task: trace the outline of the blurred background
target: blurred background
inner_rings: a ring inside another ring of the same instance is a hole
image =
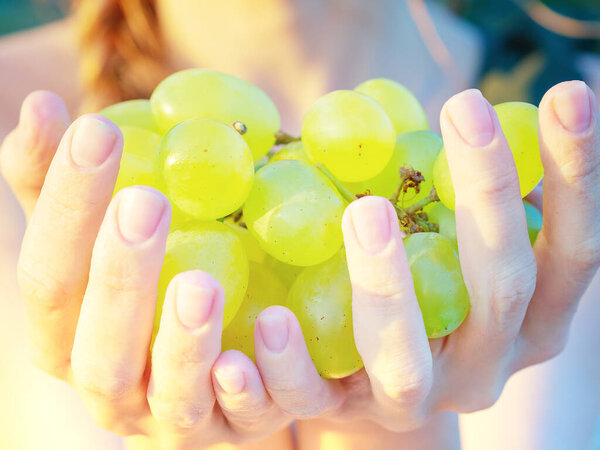
[[[485,57],[479,77],[478,86],[492,103],[518,98],[537,104],[546,90],[551,86],[563,80],[587,78],[588,82],[595,83],[588,77],[590,73],[600,74],[600,0],[495,0],[491,1],[471,0],[431,0],[444,5],[466,20],[477,26],[483,35],[485,44]],[[66,17],[69,8],[67,0],[0,0],[0,36],[34,27]]]

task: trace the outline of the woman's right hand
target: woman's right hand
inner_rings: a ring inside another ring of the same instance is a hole
[[[111,201],[124,141],[118,128],[102,116],[86,115],[71,123],[62,99],[46,91],[31,94],[23,103],[20,124],[4,141],[0,155],[2,171],[26,211],[28,223],[18,263],[19,282],[25,302],[33,361],[40,369],[71,384],[77,390],[97,424],[119,435],[143,434],[168,449],[201,448],[220,442],[242,443],[264,437],[288,425],[294,418],[274,404],[255,364],[238,351],[220,352],[224,295],[218,282],[202,271],[185,272],[175,277],[168,288],[160,326],[150,361],[148,355],[154,319],[158,279],[163,260],[171,213],[169,202],[159,191],[141,186],[122,189]],[[312,371],[307,378],[303,373],[295,374],[301,391],[304,382],[324,382]],[[321,398],[321,405],[339,405],[341,399]]]

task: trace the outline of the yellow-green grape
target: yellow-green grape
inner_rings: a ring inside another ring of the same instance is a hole
[[[435,162],[433,170],[433,182],[438,196],[443,204],[449,209],[454,210],[455,206],[455,194],[445,150],[446,149],[442,149]]]
[[[136,100],[129,100],[111,105],[100,111],[99,114],[107,118],[120,127],[129,126],[145,129],[158,134],[162,134],[159,129],[154,119],[149,99],[138,99]]]
[[[258,315],[265,309],[274,305],[284,305],[287,297],[287,288],[269,269],[251,260],[250,265],[248,287],[243,301],[234,318],[223,332],[222,339],[222,351],[233,349],[241,351],[254,361],[254,326]]]
[[[249,260],[262,264],[268,256],[249,231],[245,227],[240,226],[228,217],[223,223],[232,229],[241,241],[244,247]]]
[[[523,201],[526,217],[527,227],[530,240],[532,247],[536,240],[538,235],[542,228],[543,222],[543,217],[541,212],[533,205],[527,201]]]
[[[413,280],[416,295],[422,313],[426,331],[429,338],[439,338],[447,335],[454,331],[460,325],[467,315],[470,307],[469,296],[462,276],[459,259],[449,240],[437,233],[416,233],[409,236],[404,240],[404,244]]]
[[[352,290],[343,249],[331,259],[319,265],[304,269],[293,284],[288,295],[288,306],[294,313],[300,323],[309,353],[320,375],[327,378],[340,378],[349,376],[364,366],[354,343],[352,313]]]
[[[123,152],[120,164],[120,167],[115,186],[114,193],[118,192],[121,188],[137,185],[145,185],[157,188],[154,170],[154,164],[157,157],[160,136],[146,129],[128,126],[121,126],[124,142]]]
[[[247,128],[243,136],[251,150],[253,157],[257,159],[266,154],[275,142],[275,133],[279,130],[280,122],[279,114],[272,100],[259,88],[237,77],[211,70],[199,69],[189,69],[172,74],[163,80],[156,88],[151,97],[152,110],[159,126],[165,132],[180,122],[192,118],[213,118],[229,124],[241,121]]]
[[[155,320],[155,335],[159,327],[162,308],[167,287],[172,278],[179,273],[192,270],[202,270],[213,276],[222,286],[225,296],[225,303],[223,321],[225,327],[229,324],[235,315],[245,295],[248,284],[249,269],[247,256],[240,240],[230,228],[223,224],[216,221],[192,223],[170,231],[167,239],[165,258],[159,280],[157,310]]]
[[[534,189],[543,177],[543,168],[540,155],[538,136],[538,109],[533,105],[522,102],[508,102],[494,106],[500,125],[513,155],[519,179],[521,196],[524,197]],[[444,149],[440,154],[434,168],[434,184],[441,200],[450,210],[455,208],[455,196],[445,152]]]
[[[391,119],[397,134],[409,131],[429,129],[428,121],[424,110],[417,98],[404,86],[392,80],[383,78],[367,80],[355,88],[355,90],[371,97],[377,101],[383,108]]]
[[[315,168],[296,160],[282,160],[265,166],[256,173],[253,188],[243,208],[243,214],[249,230],[256,238],[261,246],[267,253],[285,263],[300,266],[315,265],[328,259],[340,249],[342,244],[341,219],[345,206],[345,202],[331,182]]]
[[[431,203],[425,206],[423,210],[428,215],[428,221],[439,225],[439,233],[450,241],[455,250],[458,252],[457,236],[455,212],[446,207],[443,203],[439,202]]]
[[[207,220],[221,218],[237,210],[244,203],[251,189],[254,173],[252,156],[247,145],[238,132],[225,123],[210,119],[191,119],[174,126],[161,140],[156,168],[158,177],[166,195],[173,203],[185,213],[199,220]]]
[[[289,159],[302,161],[313,166],[313,162],[309,159],[307,155],[304,151],[301,141],[296,141],[291,143],[284,146],[271,157],[270,161],[273,162],[281,160],[287,160]]]
[[[285,286],[289,289],[304,268],[300,266],[286,264],[271,256],[267,255],[263,263],[267,267],[283,282]]]
[[[408,206],[420,200],[429,194],[433,185],[433,167],[437,157],[443,145],[442,139],[435,133],[428,131],[414,131],[400,134],[396,139],[396,144],[391,158],[383,170],[373,178],[359,183],[345,183],[349,190],[355,194],[368,192],[372,195],[376,195],[388,198],[392,196],[398,186],[400,180],[399,169],[407,165],[422,173],[424,181],[420,183],[420,191],[417,195],[414,189],[410,189],[406,194],[400,196],[400,205]]]
[[[375,176],[383,169],[390,159],[394,148],[396,135],[394,127],[386,113],[376,101],[366,95],[353,91],[340,90],[332,92],[320,98],[311,108],[305,116],[302,128],[302,141],[305,152],[311,160],[322,164],[339,180],[345,182],[357,182],[366,180]]]

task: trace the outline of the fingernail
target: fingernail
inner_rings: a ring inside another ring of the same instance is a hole
[[[92,116],[84,116],[78,120],[71,144],[71,155],[72,159],[79,167],[86,168],[96,167],[102,164],[112,152],[117,138],[117,134],[112,126]]]
[[[219,385],[223,391],[229,394],[239,394],[244,390],[246,383],[244,373],[233,367],[226,367],[228,366],[215,370],[214,375]]]
[[[493,139],[495,132],[494,125],[490,111],[491,107],[478,90],[471,89],[454,96],[447,104],[446,110],[453,124],[457,131],[466,142],[472,146],[479,147],[488,145]]]
[[[362,247],[367,251],[373,253],[378,253],[386,247],[390,239],[391,233],[389,211],[389,201],[383,198],[374,196],[367,196],[355,202],[350,206],[351,210],[351,217],[357,239]]]
[[[270,313],[258,317],[258,323],[263,340],[268,350],[275,353],[280,353],[287,345],[289,334],[287,323],[287,319],[283,315],[279,314]]]
[[[188,281],[180,280],[177,285],[176,290],[176,309],[179,320],[184,326],[190,329],[196,329],[202,327],[207,321],[212,311],[216,293],[214,289],[197,285]]]
[[[165,203],[162,197],[157,193],[150,190],[139,187],[133,187],[122,190],[118,208],[118,225],[122,236],[131,243],[138,244],[143,242],[150,238],[154,233],[163,215],[165,207]]]
[[[566,130],[575,133],[581,132],[589,128],[591,121],[591,109],[589,92],[587,86],[582,82],[575,82],[568,85],[570,86],[561,88],[552,98],[552,106],[558,119]]]

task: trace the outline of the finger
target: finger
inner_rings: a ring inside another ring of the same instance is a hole
[[[44,91],[35,91],[27,96],[22,105],[19,124],[17,128],[7,136],[0,152],[0,166],[4,176],[19,200],[27,217],[29,217],[39,196],[47,171],[61,139],[70,124],[70,118],[66,106],[61,98],[52,92]]]
[[[272,306],[261,312],[256,321],[254,334],[255,338],[255,354],[257,365],[265,386],[271,397],[280,409],[297,418],[303,418],[314,417],[333,410],[339,406],[343,399],[341,390],[337,382],[321,379],[311,359],[306,346],[299,323],[293,313],[287,308],[280,306]]]
[[[145,394],[141,383],[145,368],[153,325],[159,275],[164,257],[166,239],[170,222],[170,210],[167,199],[155,189],[137,186],[119,192],[109,207],[97,238],[92,257],[89,281],[81,309],[72,352],[73,380],[95,418],[102,426],[120,434],[128,434],[136,431],[127,429],[128,424],[123,418],[130,420],[138,417],[140,412],[147,412]]]
[[[291,422],[292,417],[282,412],[273,402],[266,391],[259,373],[256,367],[248,357],[239,351],[231,350],[220,355],[212,370],[215,391],[218,402],[230,426],[234,431],[243,436],[251,435],[255,437],[270,434]]]
[[[517,173],[513,157],[500,126],[495,112],[478,90],[472,89],[456,95],[447,102],[441,112],[441,127],[456,196],[456,216],[458,241],[462,271],[471,300],[471,310],[468,318],[458,331],[460,336],[470,336],[472,346],[479,346],[483,336],[486,343],[486,354],[496,361],[512,345],[520,327],[535,286],[536,262],[529,240]],[[465,351],[472,352],[474,347],[464,346]]]
[[[401,237],[396,214],[390,202],[380,197],[367,196],[352,203],[347,207],[342,220],[342,224],[353,297],[352,307],[355,342],[369,376],[375,398],[383,405],[402,414],[405,409],[417,410],[428,396],[432,382],[432,360],[421,312],[415,294],[412,280]],[[405,420],[408,427],[412,418],[404,417],[398,419]]]
[[[537,287],[523,323],[522,334],[527,350],[523,360],[532,362],[547,359],[560,351],[565,343],[569,325],[578,302],[600,263],[600,144],[598,106],[593,92],[582,81],[572,81],[559,84],[548,91],[541,102],[539,111],[540,143],[545,174],[544,179],[544,208],[543,227],[535,245],[535,252],[538,263]]]
[[[64,377],[69,364],[74,333],[82,297],[86,286],[93,244],[99,227],[111,197],[119,167],[123,141],[119,129],[105,119],[92,115],[80,117],[67,131],[51,164],[41,193],[24,238],[18,266],[19,283],[23,294],[26,308],[34,362],[42,369],[56,376]]]
[[[151,378],[148,394],[148,400],[154,417],[167,428],[178,432],[183,431],[190,432],[210,418],[215,401],[211,377],[211,369],[220,354],[224,303],[224,294],[221,286],[213,277],[203,271],[190,271],[175,276],[169,286],[163,308],[159,331],[153,348]]]

